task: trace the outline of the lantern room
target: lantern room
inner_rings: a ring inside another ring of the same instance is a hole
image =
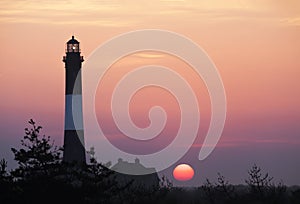
[[[79,53],[80,51],[79,46],[79,42],[73,37],[75,36],[72,36],[72,40],[71,38],[67,43],[66,53]]]

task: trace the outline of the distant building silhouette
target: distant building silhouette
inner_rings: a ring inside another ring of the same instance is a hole
[[[124,172],[124,174],[120,173],[117,173],[116,178],[119,183],[124,184],[125,184],[131,181],[134,182],[131,184],[135,187],[140,187],[149,188],[158,187],[159,185],[159,178],[155,168],[147,168],[140,163],[139,159],[136,158],[134,163],[126,162],[128,161],[123,161],[122,159],[118,159],[118,161],[111,169],[118,172]],[[137,174],[135,175],[129,175],[131,174]],[[145,174],[143,175],[137,175],[139,174]]]
[[[82,112],[82,93],[81,70],[82,62],[84,61],[83,56],[80,56],[80,51],[79,42],[72,35],[72,39],[69,40],[66,45],[66,56],[63,57],[63,61],[65,64],[66,75],[65,76],[65,116],[64,139],[64,148],[63,161],[68,162],[86,162],[84,143],[83,115]],[[75,110],[73,113],[73,109]]]

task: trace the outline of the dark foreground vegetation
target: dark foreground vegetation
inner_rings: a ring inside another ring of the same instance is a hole
[[[159,185],[145,188],[142,185],[136,186],[133,181],[120,184],[116,179],[116,174],[105,165],[98,163],[92,154],[91,160],[89,164],[64,163],[61,159],[63,149],[56,147],[50,137],[40,136],[41,126],[37,126],[33,120],[29,120],[31,127],[25,130],[25,135],[21,141],[22,148],[18,149],[12,148],[15,160],[19,164],[17,168],[10,171],[7,170],[7,163],[3,158],[0,163],[0,204],[13,203],[25,203],[31,204],[40,203],[51,204],[55,203],[86,204],[94,204],[98,203],[111,204],[132,204],[139,203],[146,204],[151,203],[166,204],[170,203],[174,204],[179,203],[190,204],[246,203],[253,203],[257,204],[264,203],[281,204],[300,203],[300,189],[296,187],[286,187],[282,182],[275,184],[272,177],[263,173],[261,169],[255,165],[248,171],[248,177],[245,181],[245,185],[233,186],[220,174],[218,174],[218,180],[213,182],[207,179],[203,185],[197,188],[183,188],[173,187],[171,183],[165,177],[161,178]]]

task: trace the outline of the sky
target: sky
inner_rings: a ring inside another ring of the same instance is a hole
[[[107,110],[111,92],[121,75],[135,67],[155,63],[172,68],[188,81],[196,94],[202,116],[198,137],[186,155],[170,168],[161,173],[171,178],[171,173],[176,164],[189,163],[195,170],[195,178],[186,182],[173,181],[177,185],[201,185],[206,177],[215,180],[219,171],[234,184],[244,183],[249,168],[255,163],[261,167],[278,181],[282,180],[288,185],[300,185],[300,178],[297,174],[300,170],[300,107],[299,77],[300,73],[300,2],[296,0],[281,1],[261,0],[229,0],[225,1],[169,0],[136,1],[128,0],[103,1],[89,0],[85,1],[13,0],[1,0],[0,5],[0,89],[1,98],[0,107],[0,156],[7,159],[11,167],[15,166],[10,148],[18,147],[28,120],[32,118],[42,125],[44,134],[51,135],[57,145],[62,145],[64,122],[64,65],[61,58],[65,55],[65,43],[74,35],[80,42],[82,54],[87,61],[89,56],[99,45],[112,38],[123,33],[140,29],[160,29],[172,31],[188,37],[203,48],[216,65],[223,81],[227,100],[227,115],[223,134],[213,153],[203,161],[198,161],[197,157],[210,121],[210,102],[208,93],[201,78],[197,77],[189,66],[176,57],[163,53],[146,52],[136,53],[126,57],[113,64],[106,76],[98,86],[96,98],[96,109],[98,118],[108,132],[113,132],[111,141],[121,148],[135,151],[154,152],[168,144],[176,133],[180,119],[178,105],[170,93],[165,90],[155,87],[145,88],[134,95],[130,105],[131,118],[137,126],[142,127],[149,125],[148,112],[153,105],[161,105],[169,115],[165,129],[159,137],[147,144],[139,144],[123,143],[123,136],[117,133]]]

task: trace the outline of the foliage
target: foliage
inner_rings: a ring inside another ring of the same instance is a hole
[[[262,173],[262,169],[255,164],[254,164],[248,172],[248,177],[245,181],[248,185],[250,188],[250,194],[253,198],[254,199],[265,202],[269,201],[272,203],[281,203],[286,201],[286,186],[282,183],[284,182],[280,182],[276,185],[273,181],[273,177],[272,177],[267,173]]]
[[[90,160],[89,164],[75,163],[66,163],[62,162],[61,156],[63,149],[56,146],[49,136],[39,136],[43,127],[37,126],[33,119],[29,121],[30,128],[25,128],[25,135],[21,141],[21,149],[12,148],[15,160],[18,164],[17,168],[10,171],[7,170],[7,161],[4,159],[0,160],[0,203],[49,203],[96,204],[100,203],[115,204],[136,204],[141,203],[146,204],[151,203],[166,204],[170,203],[174,204],[189,203],[211,204],[258,203],[284,203],[289,204],[300,203],[300,188],[290,190],[281,182],[275,184],[272,177],[267,173],[263,173],[260,167],[254,165],[248,172],[248,177],[245,181],[248,186],[233,186],[222,174],[218,173],[217,181],[213,182],[208,179],[199,188],[184,188],[174,187],[171,181],[164,175],[160,180],[159,186],[148,188],[141,186],[132,185],[132,180],[126,183],[120,183],[116,180],[117,174],[109,169],[110,163],[104,164],[98,163],[95,157],[95,151],[93,148],[88,152],[90,155]]]
[[[15,160],[19,165],[12,173],[13,176],[18,179],[32,179],[36,177],[45,176],[50,176],[50,171],[60,163],[61,157],[60,157],[62,149],[54,145],[54,140],[51,143],[50,136],[46,137],[44,134],[41,138],[39,134],[42,128],[41,126],[36,126],[35,122],[31,119],[28,123],[31,125],[31,129],[25,128],[25,135],[21,141],[22,148],[18,150],[14,148],[11,149],[14,155]]]
[[[0,162],[0,177],[1,181],[5,180],[8,174],[7,169],[6,171],[7,165],[7,161],[5,159],[1,159]]]
[[[271,186],[271,182],[273,179],[274,178],[268,175],[270,174],[267,173],[263,175],[263,174],[260,167],[258,167],[255,163],[250,170],[248,172],[249,177],[245,181],[250,187],[253,192],[259,194],[259,195],[263,195],[264,191],[265,190]]]
[[[224,197],[228,200],[232,200],[236,198],[235,191],[235,190],[234,186],[229,183],[230,182],[226,180],[224,176],[219,173],[218,172],[218,176],[216,185],[216,189],[223,194]]]

